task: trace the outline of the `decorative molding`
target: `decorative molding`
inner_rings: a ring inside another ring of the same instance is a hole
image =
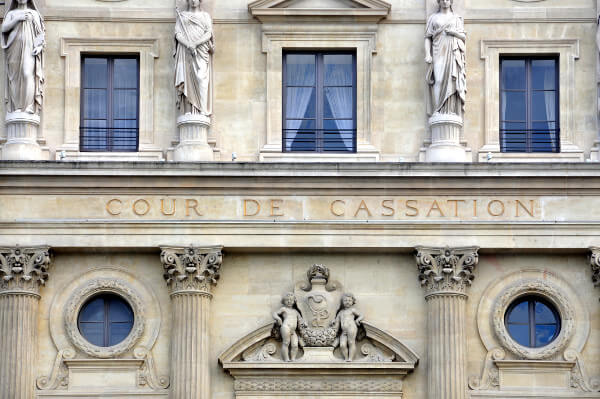
[[[595,287],[600,287],[600,247],[590,247],[590,254],[589,259],[592,271],[592,282]]]
[[[580,44],[578,39],[571,39],[527,40],[510,40],[482,40],[480,47],[481,58],[485,64],[484,68],[485,76],[484,86],[485,116],[485,145],[479,149],[479,162],[487,162],[488,153],[492,154],[493,162],[513,161],[532,162],[583,162],[583,151],[575,143],[581,137],[575,137],[575,62],[579,57],[579,50]],[[559,109],[561,117],[560,136],[560,153],[552,154],[500,153],[499,112],[500,85],[499,78],[500,56],[504,54],[515,55],[522,54],[527,55],[544,54],[559,53],[559,61],[560,79],[559,83],[560,101]]]
[[[60,350],[57,355],[50,375],[39,377],[36,381],[37,388],[41,390],[56,390],[58,389],[63,390],[68,388],[68,370],[64,362],[66,360],[74,359],[76,354],[74,350],[70,349],[66,349],[64,350]]]
[[[154,67],[155,59],[159,57],[159,40],[155,38],[138,38],[120,37],[108,38],[62,37],[60,43],[61,56],[65,58],[65,105],[64,126],[65,134],[63,144],[57,149],[56,153],[59,158],[62,151],[65,155],[64,160],[88,161],[95,160],[119,160],[123,161],[142,160],[163,160],[162,149],[158,147],[158,138],[154,129]],[[139,94],[139,151],[132,153],[106,153],[92,154],[79,151],[81,96],[80,98],[81,82],[81,54],[87,52],[113,54],[139,54],[139,75],[140,79]]]
[[[496,366],[495,361],[505,359],[507,353],[501,348],[495,348],[488,352],[485,359],[483,369],[480,377],[474,376],[469,377],[468,385],[471,390],[481,390],[498,389],[500,385],[498,368]]]
[[[138,380],[137,384],[139,388],[147,387],[155,390],[162,389],[167,389],[170,384],[169,376],[158,376],[157,370],[154,358],[151,351],[146,348],[140,347],[136,347],[133,352],[134,358],[137,359],[144,360],[143,364],[138,371]]]
[[[220,275],[219,271],[223,260],[222,253],[222,246],[217,246],[213,247],[161,247],[161,261],[165,270],[164,277],[172,295],[191,293],[198,293],[209,296],[212,296],[211,292],[212,286],[216,285]]]
[[[17,247],[0,247],[0,295],[13,294],[30,294],[39,295],[39,288],[44,285],[49,276],[48,272],[51,262],[50,247],[46,246],[34,247]]]
[[[426,291],[426,298],[432,295],[441,294],[449,294],[466,295],[466,291],[474,279],[473,272],[478,263],[479,258],[478,253],[479,247],[449,248],[451,247],[441,248],[422,247],[416,247],[415,259],[419,270],[419,278],[421,285]]]
[[[70,341],[78,350],[92,357],[105,359],[119,356],[131,350],[138,342],[144,332],[145,324],[145,306],[139,294],[126,282],[118,279],[104,278],[99,278],[85,283],[81,288],[74,292],[68,301],[64,311],[64,324],[65,330]],[[91,298],[100,293],[113,293],[125,299],[132,308],[134,315],[134,323],[131,331],[127,337],[119,344],[108,347],[100,347],[92,344],[83,337],[80,332],[78,326],[78,319],[79,313],[83,305]]]
[[[377,378],[348,376],[337,376],[334,378],[322,377],[310,377],[288,378],[279,376],[275,377],[241,378],[236,379],[234,386],[236,393],[249,392],[292,392],[296,393],[301,392],[309,392],[315,395],[321,394],[350,393],[358,392],[365,393],[393,393],[398,394],[401,398],[403,381],[393,376]]]
[[[262,22],[266,22],[279,21],[283,19],[287,21],[291,18],[296,18],[303,21],[309,20],[322,21],[325,16],[328,24],[333,20],[337,21],[360,22],[378,22],[390,15],[391,9],[391,4],[381,0],[348,0],[356,6],[354,7],[326,7],[326,2],[322,2],[324,6],[319,8],[311,7],[295,7],[293,3],[290,5],[288,0],[257,0],[250,3],[248,7],[250,14]],[[297,1],[294,3],[299,3],[302,1]]]
[[[548,359],[565,350],[574,335],[575,319],[575,314],[567,295],[557,286],[547,281],[535,279],[523,279],[505,289],[503,293],[495,300],[491,314],[494,331],[502,346],[507,349],[521,359],[537,360]],[[509,306],[517,299],[527,295],[538,295],[550,301],[557,309],[561,319],[561,330],[558,337],[548,345],[538,348],[531,348],[520,345],[511,337],[506,328],[504,317]]]
[[[600,392],[600,379],[596,378],[589,378],[586,372],[586,368],[581,354],[574,350],[566,350],[563,355],[565,361],[571,362],[575,362],[575,366],[571,372],[571,387],[586,392]]]

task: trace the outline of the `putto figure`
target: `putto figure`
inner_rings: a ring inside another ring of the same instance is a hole
[[[279,326],[282,339],[281,351],[283,360],[287,362],[297,360],[298,348],[300,341],[297,330],[300,326],[307,327],[299,311],[294,307],[296,303],[296,296],[291,292],[284,295],[282,299],[283,306],[277,312],[273,313],[273,317]]]
[[[2,25],[2,36],[1,45],[5,51],[6,79],[5,90],[8,113],[21,112],[39,115],[42,106],[44,74],[43,67],[43,51],[45,44],[45,28],[43,19],[34,0],[10,0],[6,7],[6,11]]]
[[[197,114],[208,116],[212,113],[210,96],[211,80],[211,59],[215,48],[211,16],[200,9],[201,0],[188,0],[188,9],[183,11],[176,9],[177,15],[175,31],[176,46],[175,55],[176,70],[175,75],[175,85],[177,92],[177,105],[181,114]]]
[[[466,37],[463,19],[454,13],[452,9],[453,0],[438,0],[439,10],[430,16],[427,22],[425,38],[425,61],[429,66],[426,79],[429,86],[428,105],[427,111],[430,116],[436,113],[445,114],[453,114],[462,118],[466,96],[466,72],[465,47]]]
[[[337,331],[341,328],[341,334],[339,338],[339,346],[345,361],[350,362],[354,359],[356,352],[356,340],[358,332],[358,328],[363,320],[363,315],[354,307],[356,300],[353,294],[349,293],[345,293],[342,297],[341,304],[342,306],[332,324]]]

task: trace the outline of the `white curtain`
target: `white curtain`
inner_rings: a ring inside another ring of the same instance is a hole
[[[350,149],[353,143],[352,132],[348,129],[353,129],[353,120],[338,120],[342,118],[352,118],[353,98],[353,91],[351,87],[327,87],[325,90],[326,99],[329,104],[337,129],[341,130],[340,134],[346,149]],[[347,68],[348,64],[335,65],[329,63],[325,80],[328,86],[339,86],[348,85],[348,83],[353,81],[351,68]]]
[[[546,121],[553,121],[552,125],[553,125],[555,130],[557,128],[556,117],[556,91],[545,91],[544,95],[546,114]],[[545,70],[544,79],[544,89],[554,88],[555,81],[555,77],[554,68]],[[555,151],[557,146],[556,139],[555,131],[549,130],[550,142],[551,142],[552,150]],[[546,126],[550,126],[550,122],[548,122]]]
[[[286,118],[293,117],[304,118],[313,93],[314,89],[306,87],[301,88],[293,87],[287,88],[286,111]],[[313,63],[294,63],[288,62],[286,65],[286,73],[288,77],[286,84],[297,86],[313,86],[315,82],[315,65],[313,56]],[[296,138],[303,121],[301,120],[290,120],[286,119],[286,137],[288,140]],[[289,55],[288,60],[296,57],[300,57],[304,58],[306,56],[293,56]]]

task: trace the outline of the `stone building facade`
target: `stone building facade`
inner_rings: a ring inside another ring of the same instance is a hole
[[[0,72],[7,99],[0,107],[6,121],[0,127],[0,399],[133,398],[212,399],[355,398],[474,399],[495,398],[600,398],[600,259],[599,16],[600,4],[593,0],[172,0],[13,0],[4,4]]]

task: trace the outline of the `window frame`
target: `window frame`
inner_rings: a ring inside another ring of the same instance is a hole
[[[82,324],[98,324],[102,323],[103,329],[102,345],[98,345],[99,347],[106,348],[121,344],[130,335],[135,323],[135,311],[129,302],[124,298],[114,293],[101,293],[90,298],[82,305],[77,316],[77,327],[82,337],[91,343],[82,330]],[[110,304],[116,300],[119,300],[128,307],[132,315],[131,320],[126,322],[117,322],[111,321],[110,314]],[[82,314],[90,304],[99,299],[103,299],[103,320],[98,322],[84,321],[81,320]],[[129,330],[126,336],[118,342],[111,344],[111,328],[112,324],[123,324],[126,323],[130,324]]]
[[[536,295],[527,295],[515,299],[508,307],[504,316],[504,323],[508,332],[513,340],[523,346],[535,349],[542,348],[553,343],[560,334],[562,325],[561,317],[559,312],[551,302],[540,296]],[[547,344],[539,346],[536,345],[536,330],[538,325],[556,325],[556,330],[551,339]],[[537,323],[535,316],[535,306],[536,302],[544,305],[551,311],[555,319],[556,323]],[[510,323],[509,318],[513,310],[518,306],[525,302],[528,304],[528,323]],[[525,345],[517,340],[510,332],[509,324],[518,325],[527,325],[529,330],[529,345]]]
[[[80,123],[79,128],[80,132],[79,147],[79,151],[88,153],[92,152],[138,152],[140,145],[140,88],[141,84],[140,71],[140,59],[139,54],[131,53],[81,53],[80,95]],[[114,94],[114,63],[116,59],[135,59],[137,63],[136,74],[136,125],[135,130],[136,136],[135,148],[115,149],[113,146],[114,114],[113,102]],[[106,139],[107,143],[104,148],[91,149],[85,147],[84,139],[85,129],[84,125],[85,121],[85,60],[93,58],[100,59],[107,59],[107,116]]]
[[[316,50],[284,50],[282,56],[282,153],[333,154],[355,154],[357,151],[357,55],[355,49],[330,49]],[[287,149],[286,140],[287,123],[287,111],[286,107],[287,103],[287,59],[288,55],[295,55],[300,54],[315,55],[315,100],[316,104],[315,117],[315,150],[296,151]],[[329,151],[324,149],[323,140],[323,135],[324,131],[323,124],[324,120],[333,118],[325,118],[324,113],[324,93],[325,89],[324,76],[324,57],[327,55],[352,55],[352,93],[353,97],[352,110],[352,149],[348,151],[339,150],[337,151]]]
[[[556,154],[561,152],[561,146],[560,89],[560,54],[554,53],[529,55],[521,54],[501,54],[499,57],[499,98],[498,102],[499,106],[498,112],[499,118],[499,134],[500,152],[507,154],[523,153],[528,154]],[[533,96],[534,90],[532,86],[532,60],[553,60],[555,64],[555,114],[556,116],[554,134],[557,142],[555,150],[549,151],[533,151],[531,142],[533,131],[532,124],[534,123],[532,115],[533,101]],[[526,109],[525,124],[526,138],[525,151],[508,151],[504,143],[503,130],[503,123],[507,122],[502,117],[503,93],[512,90],[503,88],[503,81],[502,77],[504,60],[523,60],[525,63],[525,103]]]

